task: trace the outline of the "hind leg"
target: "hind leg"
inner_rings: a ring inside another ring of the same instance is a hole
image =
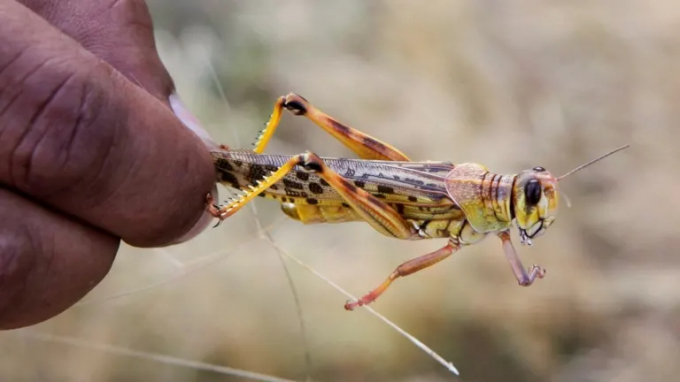
[[[401,161],[410,161],[407,156],[392,146],[358,130],[352,128],[343,124],[316,108],[301,96],[292,93],[284,97],[280,97],[275,104],[272,114],[265,128],[256,141],[254,151],[258,153],[262,153],[279,125],[282,114],[284,108],[296,115],[303,115],[330,134],[363,159]]]

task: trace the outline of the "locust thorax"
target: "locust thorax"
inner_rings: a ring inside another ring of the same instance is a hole
[[[514,184],[512,194],[513,211],[519,231],[521,240],[523,244],[531,244],[531,239],[542,235],[555,220],[558,208],[559,193],[558,186],[558,179],[551,175],[548,171],[541,167],[536,167],[532,169],[523,171],[517,175]]]

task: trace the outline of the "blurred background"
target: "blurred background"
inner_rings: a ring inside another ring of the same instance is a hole
[[[124,246],[108,278],[76,306],[52,320],[28,329],[0,334],[4,350],[0,363],[2,380],[93,381],[242,381],[225,369],[206,370],[211,365],[236,368],[292,380],[347,381],[677,381],[680,374],[680,256],[678,180],[680,128],[680,4],[668,1],[428,1],[217,1],[150,0],[160,52],[184,100],[219,143],[248,148],[267,119],[276,97],[296,91],[322,110],[348,124],[393,144],[413,159],[480,163],[501,174],[541,165],[557,175],[626,142],[633,147],[569,178],[561,185],[574,206],[561,208],[556,224],[531,247],[516,246],[527,267],[536,262],[549,270],[547,276],[528,289],[517,286],[497,239],[491,237],[432,268],[397,282],[372,306],[459,367],[461,380],[365,310],[344,311],[345,296],[278,252],[287,252],[358,296],[379,284],[399,263],[443,246],[441,241],[407,242],[386,238],[362,223],[308,226],[284,218],[276,202],[262,200],[187,244],[147,251]],[[309,149],[326,156],[351,156],[349,151],[305,119],[286,115],[267,152],[292,155]]]

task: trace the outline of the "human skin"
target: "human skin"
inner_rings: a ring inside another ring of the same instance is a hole
[[[145,2],[132,0],[0,0],[0,329],[24,327],[53,317],[77,302],[102,280],[109,270],[122,240],[131,245],[143,247],[162,246],[189,239],[204,228],[209,217],[205,213],[205,195],[214,188],[215,178],[211,159],[204,143],[173,114],[169,99],[174,92],[173,82],[156,53],[150,16]]]

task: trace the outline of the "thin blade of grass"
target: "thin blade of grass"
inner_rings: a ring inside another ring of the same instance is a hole
[[[407,339],[455,375],[460,376],[459,372],[452,362],[447,361],[433,350],[419,340],[379,313],[369,306],[361,307],[382,321]],[[357,298],[328,278],[307,265],[296,257],[278,248],[281,254],[282,254],[302,267],[350,299],[356,300]]]
[[[95,343],[72,337],[60,336],[53,335],[27,330],[19,330],[13,333],[19,336],[26,339],[56,343],[77,347],[110,353],[122,356],[131,357],[175,366],[184,367],[205,371],[255,380],[269,382],[292,382],[292,380],[285,379],[277,377],[239,369],[196,361],[160,354],[135,350],[104,344]]]
[[[204,258],[210,258],[199,265],[193,266],[179,262],[180,266],[180,273],[176,275],[150,285],[121,292],[101,298],[86,299],[75,304],[73,308],[102,303],[129,296],[153,290],[161,286],[168,284],[173,281],[180,280],[193,273],[206,268],[219,262],[227,258],[234,253],[238,253],[246,246],[257,240],[263,240],[260,238],[240,244],[235,248],[226,252],[220,251],[212,255],[204,256]]]

